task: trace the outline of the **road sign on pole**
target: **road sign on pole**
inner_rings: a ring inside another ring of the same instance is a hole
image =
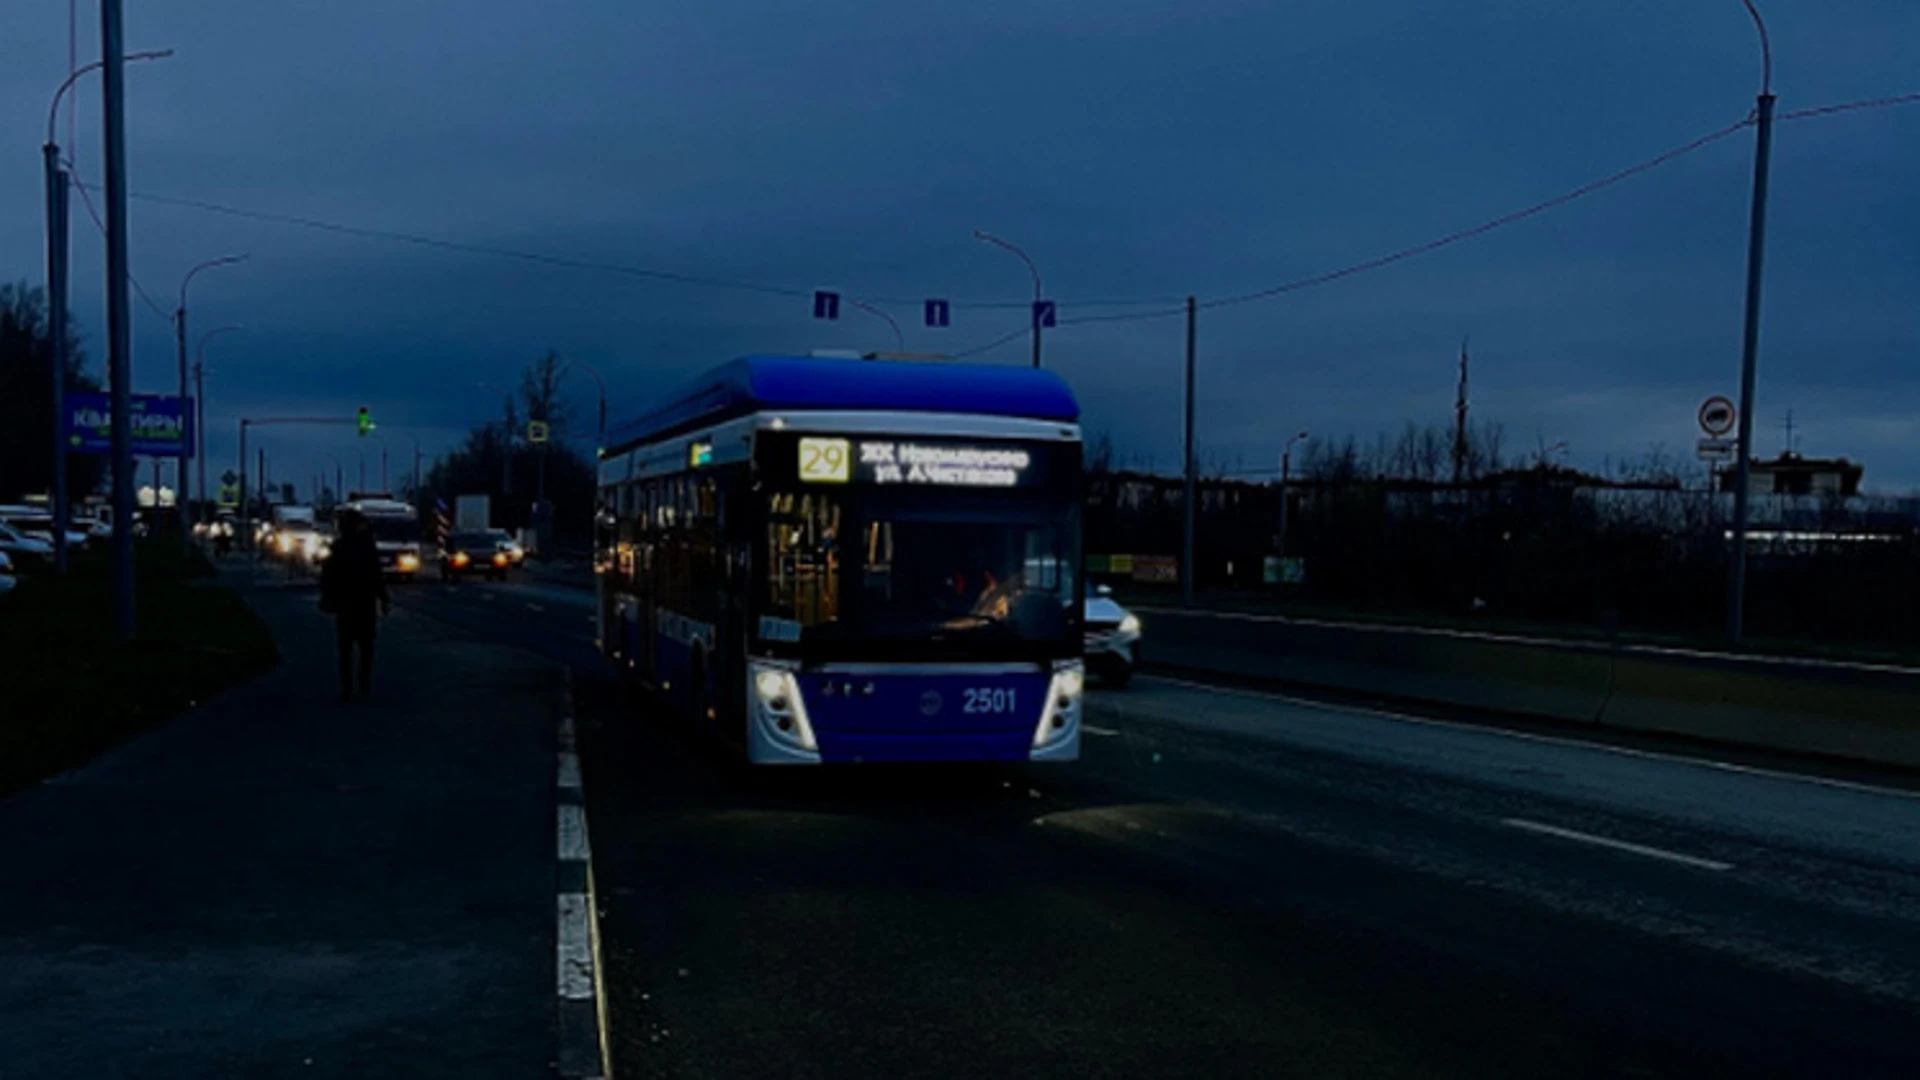
[[[1701,460],[1716,461],[1730,460],[1734,457],[1737,449],[1737,441],[1731,438],[1719,437],[1707,437],[1697,441],[1697,455]]]
[[[824,290],[819,290],[814,293],[813,308],[813,317],[817,319],[830,320],[837,320],[839,315],[840,295],[836,292]]]
[[[1057,324],[1057,305],[1055,301],[1047,300],[1035,300],[1032,305],[1032,316],[1034,328],[1054,328]]]
[[[1706,399],[1701,405],[1698,412],[1698,422],[1703,432],[1715,440],[1732,432],[1737,420],[1737,411],[1732,401],[1723,395],[1715,395]]]
[[[950,301],[943,299],[927,299],[925,303],[925,324],[930,327],[946,327],[950,325]]]
[[[538,444],[547,442],[549,438],[549,426],[546,421],[530,420],[527,427],[527,438],[530,443]]]

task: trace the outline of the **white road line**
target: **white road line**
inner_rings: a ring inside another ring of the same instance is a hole
[[[582,778],[578,753],[563,750],[558,756],[557,786],[563,790],[578,789],[582,787]]]
[[[588,861],[589,854],[584,807],[572,804],[558,806],[557,824],[558,856],[561,861]]]
[[[1361,715],[1433,727],[1659,761],[1703,767],[1734,773],[1817,785],[1861,793],[1920,800],[1920,792],[1733,763],[1707,758],[1624,747],[1578,739],[1515,731],[1497,727],[1432,718],[1374,708],[1315,700],[1275,692],[1220,686],[1157,674],[1136,676],[1144,681],[1165,683],[1230,696],[1261,698],[1314,709]]]
[[[1100,736],[1116,736],[1120,734],[1117,730],[1100,727],[1082,722],[1081,729],[1084,733]]]
[[[563,893],[558,896],[557,928],[558,992],[561,998],[572,1001],[585,1001],[594,999],[594,971],[591,921],[593,916],[588,897],[585,893]]]
[[[1603,639],[1552,638],[1441,627],[1341,621],[1298,616],[1229,611],[1196,611],[1192,609],[1143,606],[1132,610],[1158,615],[1193,615],[1249,622],[1268,622],[1332,628],[1383,634],[1419,635],[1569,649],[1609,648]],[[1683,657],[1753,665],[1790,664],[1836,670],[1911,675],[1920,673],[1920,668],[1858,661],[1841,661],[1802,656],[1742,654],[1631,642],[1614,646],[1620,653]]]
[[[558,732],[559,749],[564,752],[573,752],[576,747],[575,725],[571,715],[564,715],[559,719]]]
[[[1672,862],[1710,871],[1721,872],[1733,869],[1733,864],[1706,859],[1667,850],[1610,838],[1517,818],[1502,819],[1502,824],[1518,829],[1568,840]]]
[[[529,602],[524,605],[527,609],[538,612],[543,612],[547,609],[542,605],[533,602]]]

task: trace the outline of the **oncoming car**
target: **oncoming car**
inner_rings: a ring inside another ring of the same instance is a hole
[[[453,533],[439,554],[439,570],[442,580],[447,581],[470,574],[484,574],[495,580],[505,580],[511,564],[510,555],[500,547],[497,536],[487,532]]]
[[[1130,680],[1138,663],[1141,628],[1139,619],[1114,600],[1110,586],[1099,585],[1086,600],[1084,622],[1085,660],[1088,672],[1101,678],[1107,685],[1123,688]]]

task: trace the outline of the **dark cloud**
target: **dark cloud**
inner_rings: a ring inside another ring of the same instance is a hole
[[[967,235],[987,226],[1027,246],[1060,297],[1223,295],[1316,273],[1486,220],[1739,119],[1759,75],[1752,31],[1739,4],[1374,0],[902,4],[865,0],[550,4],[205,0],[129,7],[129,45],[178,48],[175,59],[129,68],[131,179],[135,189],[565,257],[866,294],[1019,300],[1027,286],[1019,264]],[[1448,414],[1458,341],[1473,335],[1477,410],[1507,423],[1512,443],[1567,439],[1582,462],[1688,443],[1696,400],[1736,381],[1750,139],[1745,132],[1583,202],[1454,248],[1347,281],[1202,317],[1202,443],[1215,458],[1265,464],[1280,430],[1371,433]],[[134,270],[164,308],[188,265],[241,249],[253,260],[195,283],[195,324],[248,323],[213,348],[215,418],[268,409],[343,410],[366,400],[435,449],[496,408],[476,380],[503,381],[549,346],[600,368],[617,403],[636,403],[669,379],[744,350],[887,345],[890,332],[855,313],[836,326],[810,322],[805,302],[394,244],[143,203],[134,205]],[[1920,338],[1920,214],[1911,197],[1920,107],[1783,125],[1778,142],[1761,389],[1764,432],[1790,406],[1807,431],[1805,450],[1862,456],[1882,487],[1920,484],[1914,353]],[[1906,0],[1828,4],[1772,0],[1782,108],[1913,91],[1920,9]],[[1177,454],[1182,325],[1168,319],[1062,328],[1047,355],[1082,391],[1091,425],[1168,467]],[[0,11],[0,143],[17,149],[0,175],[0,274],[39,278],[38,145],[47,97],[66,69],[66,5],[39,0]],[[902,307],[911,347],[970,347],[1019,326],[1019,312],[961,309],[952,330],[927,331]],[[98,355],[100,267],[97,236],[77,233],[74,300]],[[158,389],[172,377],[165,321],[137,308],[136,379]],[[98,176],[97,89],[85,88],[78,153],[82,173]],[[290,457],[361,448],[323,434],[286,435]],[[93,53],[92,3],[82,3],[83,58]],[[990,358],[1019,363],[1026,345],[1015,340]]]

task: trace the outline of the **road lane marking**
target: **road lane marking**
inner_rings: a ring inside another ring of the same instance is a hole
[[[1116,736],[1120,734],[1117,730],[1100,727],[1082,722],[1081,729],[1085,733],[1099,736]]]
[[[563,707],[557,720],[556,797],[557,904],[556,909],[556,983],[559,1041],[557,1066],[559,1075],[570,1080],[601,1080],[610,1074],[610,1052],[597,903],[574,718],[571,673],[563,669]]]
[[[1441,627],[1341,621],[1298,616],[1231,611],[1199,611],[1189,608],[1142,606],[1132,610],[1157,615],[1186,615],[1243,621],[1282,623],[1384,634],[1420,635],[1575,650],[1609,648],[1624,654],[1668,656],[1752,665],[1796,665],[1846,671],[1906,675],[1920,674],[1920,667],[1858,661],[1847,661],[1790,655],[1762,655],[1733,653],[1626,641],[1612,646],[1602,639],[1555,638]]]
[[[542,605],[528,601],[525,605],[527,609],[538,612],[543,612],[547,609]]]
[[[593,965],[590,927],[591,915],[588,899],[585,893],[561,893],[558,899],[558,994],[565,1000],[586,1002],[593,998]]]
[[[576,804],[563,804],[558,807],[557,828],[559,858],[563,861],[587,861],[589,855],[584,808]]]
[[[1363,706],[1315,700],[1277,692],[1216,685],[1159,674],[1136,676],[1148,682],[1161,682],[1223,695],[1267,699],[1302,707],[1367,716],[1420,725],[1658,761],[1696,766],[1744,775],[1811,784],[1860,793],[1920,800],[1920,792],[1812,775],[1751,766],[1707,758],[1626,747],[1578,739],[1518,731],[1469,722],[1451,721]]]
[[[1694,867],[1715,872],[1723,872],[1733,868],[1733,864],[1707,859],[1663,849],[1605,837],[1518,818],[1502,819],[1502,824],[1517,829]]]

